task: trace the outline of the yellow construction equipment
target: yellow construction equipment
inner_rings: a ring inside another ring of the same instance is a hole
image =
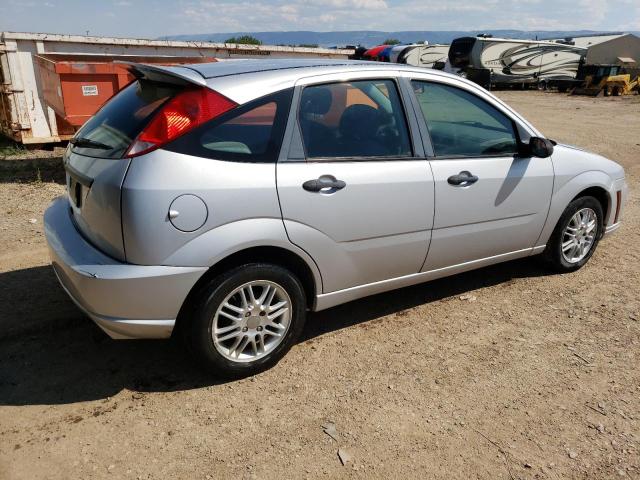
[[[620,66],[616,65],[599,65],[597,66],[590,66],[582,70],[585,74],[584,78],[584,82],[582,86],[574,88],[572,92],[573,95],[606,96],[628,95],[634,92],[640,93],[640,75],[633,80],[631,78],[631,74],[625,73],[620,73]]]
[[[628,95],[637,90],[639,79],[637,76],[632,82],[630,73],[617,75],[608,77],[603,87],[603,92],[605,96],[609,96]]]

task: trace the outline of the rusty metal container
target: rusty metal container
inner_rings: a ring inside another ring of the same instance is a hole
[[[0,133],[24,144],[41,144],[69,139],[74,132],[109,96],[109,92],[114,93],[127,81],[112,61],[120,60],[148,63],[174,64],[238,58],[310,58],[317,57],[347,59],[354,51],[333,49],[256,45],[223,44],[207,42],[193,42],[36,33],[0,32]]]
[[[64,122],[76,129],[86,122],[108,99],[135,79],[122,65],[112,62],[119,57],[104,57],[69,55],[36,55],[35,58],[40,72],[41,90],[45,101]],[[170,64],[213,62],[215,58],[199,57],[128,57],[126,60],[145,63]]]

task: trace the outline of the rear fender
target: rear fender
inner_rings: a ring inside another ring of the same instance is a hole
[[[233,254],[255,247],[277,247],[291,252],[303,260],[312,272],[316,292],[322,292],[322,282],[319,270],[315,262],[306,252],[290,242],[286,234],[282,220],[273,218],[254,218],[228,223],[210,230],[192,239],[177,250],[162,263],[166,265],[197,266],[211,267]]]

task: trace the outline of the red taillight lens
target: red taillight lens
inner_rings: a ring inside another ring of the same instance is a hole
[[[216,92],[207,88],[202,88],[183,91],[167,102],[155,115],[150,122],[137,137],[127,152],[127,156],[137,156],[156,149],[192,129],[236,107],[236,103]]]

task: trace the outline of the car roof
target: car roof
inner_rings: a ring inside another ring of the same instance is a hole
[[[247,59],[225,60],[216,62],[184,65],[182,67],[187,68],[196,72],[206,79],[216,78],[234,75],[264,72],[272,72],[280,70],[303,69],[317,69],[330,70],[333,68],[341,70],[346,67],[355,66],[363,67],[368,66],[379,68],[383,66],[391,67],[391,65],[378,62],[332,59],[315,58],[285,59]],[[398,67],[401,65],[393,64],[393,67]]]
[[[458,85],[462,84],[482,95],[488,96],[519,119],[535,135],[541,135],[532,125],[502,101],[467,79],[438,70],[410,65],[382,62],[318,58],[302,59],[288,59],[243,59],[225,60],[209,63],[166,66],[122,62],[136,77],[164,81],[169,77],[180,81],[208,87],[223,95],[240,105],[278,91],[294,87],[297,81],[306,77],[335,78],[335,74],[369,72],[376,74],[381,72],[392,77],[401,72],[414,72],[422,78],[447,79]]]
[[[240,104],[273,92],[292,87],[300,78],[357,72],[383,72],[392,76],[397,72],[410,71],[424,75],[452,77],[448,73],[416,66],[382,62],[319,58],[293,59],[283,59],[245,59],[223,60],[209,63],[174,65],[170,66],[120,62],[136,76],[154,80],[166,80],[168,76],[181,82],[186,82],[211,88]]]
[[[333,59],[314,58],[310,59],[256,59],[224,60],[212,63],[192,64],[171,67],[163,66],[137,66],[136,68],[159,70],[184,78],[194,83],[204,84],[240,104],[286,88],[293,87],[298,80],[306,77],[357,72],[384,72],[391,75],[400,71],[412,71],[424,74],[429,73],[448,76],[448,74],[438,71],[394,63]]]

